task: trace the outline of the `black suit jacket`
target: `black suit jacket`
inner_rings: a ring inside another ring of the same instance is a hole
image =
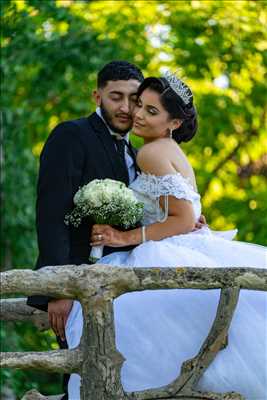
[[[51,133],[43,149],[40,159],[40,167],[37,191],[37,202],[36,219],[39,253],[36,269],[51,265],[59,265],[88,263],[88,259],[91,249],[89,243],[91,222],[87,219],[77,228],[64,225],[64,217],[73,207],[73,197],[79,187],[95,179],[110,178],[128,183],[128,173],[121,161],[112,137],[106,126],[100,117],[95,113],[88,117],[61,123]],[[45,310],[51,297],[39,296],[28,297],[27,305]],[[104,254],[108,254],[119,249],[104,247]],[[134,149],[130,148],[133,156],[134,156]],[[129,250],[124,247],[119,250]]]

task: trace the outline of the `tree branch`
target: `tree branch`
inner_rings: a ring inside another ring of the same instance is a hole
[[[26,298],[18,298],[14,299],[0,299],[0,320],[7,321],[22,322],[29,321],[35,325],[40,331],[49,329],[49,325],[47,313],[36,309],[31,307],[26,304]]]
[[[60,350],[44,352],[4,352],[0,353],[0,367],[3,368],[36,369],[43,370],[50,372],[79,372],[82,362],[82,352],[78,349],[74,349],[72,350]]]
[[[60,400],[63,398],[64,394],[52,396],[45,396],[38,392],[38,391],[34,389],[32,390],[31,390],[26,393],[25,394],[21,400]]]
[[[105,293],[105,299],[112,299],[126,292],[153,289],[175,288],[210,289],[219,289],[229,287],[239,287],[243,289],[258,290],[267,290],[267,270],[258,268],[186,268],[182,267],[172,268],[119,268],[108,265],[94,264],[95,265],[67,266],[46,267],[39,271],[23,270],[13,270],[1,273],[1,284],[2,294],[19,292],[28,295],[32,294],[49,295],[61,298],[77,298],[83,300],[92,298],[97,295]]]

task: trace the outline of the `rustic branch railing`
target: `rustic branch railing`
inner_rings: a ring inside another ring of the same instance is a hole
[[[1,273],[1,288],[2,294],[24,293],[26,295],[40,294],[61,298],[77,299],[81,302],[85,321],[81,343],[76,349],[44,352],[1,352],[1,367],[5,367],[79,373],[82,377],[81,400],[107,400],[203,399],[221,400],[244,399],[240,394],[232,392],[228,393],[200,392],[194,389],[202,375],[221,349],[227,345],[227,333],[237,304],[240,289],[259,290],[267,291],[267,269],[237,268],[147,268],[120,268],[102,265],[87,265],[75,266],[45,267],[39,271],[25,270],[14,270]],[[180,376],[168,385],[157,389],[128,393],[124,392],[120,380],[120,371],[124,357],[116,350],[113,314],[113,300],[124,293],[149,289],[165,289],[163,288],[222,289],[216,316],[212,327],[198,353],[194,358],[183,363]],[[0,318],[6,320],[30,320],[41,329],[46,329],[48,325],[43,313],[26,306],[25,299],[7,299],[1,301],[1,311]],[[42,395],[32,391],[25,399],[43,399]]]

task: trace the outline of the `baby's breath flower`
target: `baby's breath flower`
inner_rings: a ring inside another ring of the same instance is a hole
[[[78,190],[73,199],[75,206],[71,213],[67,214],[65,218],[65,224],[71,224],[77,227],[81,224],[83,217],[89,217],[99,224],[107,224],[125,228],[133,227],[141,220],[143,213],[143,204],[137,201],[132,190],[126,187],[126,185],[122,182],[109,179],[102,179],[104,180],[95,179]]]

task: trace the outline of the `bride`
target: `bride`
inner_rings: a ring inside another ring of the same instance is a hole
[[[134,115],[134,133],[144,139],[144,144],[136,157],[141,173],[130,186],[138,199],[144,203],[143,226],[126,232],[119,231],[108,225],[94,225],[90,244],[117,247],[137,245],[133,250],[126,252],[116,252],[102,258],[99,263],[125,267],[173,267],[178,265],[196,267],[267,267],[267,249],[262,246],[230,240],[214,233],[206,227],[196,231],[192,230],[201,213],[201,201],[198,193],[193,169],[178,143],[191,140],[197,129],[197,117],[191,90],[174,75],[163,78],[146,78],[139,88],[137,104]],[[178,376],[182,362],[194,356],[209,331],[215,315],[219,297],[219,290],[204,291],[187,289],[175,289],[137,292],[125,294],[114,300],[114,311],[116,338],[116,346],[126,359],[121,370],[121,379],[124,390],[128,392],[155,388],[168,384]],[[229,332],[229,345],[218,354],[199,382],[197,389],[216,392],[237,391],[250,400],[266,400],[267,386],[267,347],[266,314],[267,297],[265,292],[241,290],[239,300]],[[80,341],[83,323],[80,303],[75,301],[66,325],[66,337],[70,348],[76,347]],[[69,399],[80,399],[80,376],[72,374],[69,383]]]

